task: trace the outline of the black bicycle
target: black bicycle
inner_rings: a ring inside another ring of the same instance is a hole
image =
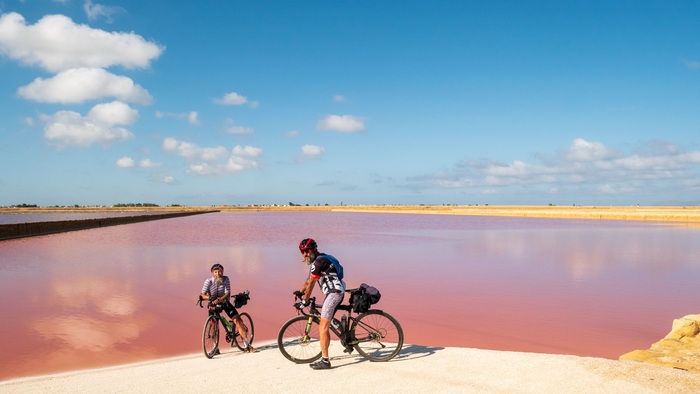
[[[226,342],[246,352],[247,348],[242,337],[233,321],[226,318],[225,314],[222,315],[224,305],[209,303],[207,307],[209,311],[209,315],[204,325],[202,337],[202,344],[205,356],[211,359],[215,355],[220,353],[218,345],[220,333],[219,323],[220,321],[224,328]],[[247,342],[252,345],[254,334],[254,327],[252,319],[248,313],[244,312],[239,315],[247,331]],[[247,290],[234,296],[234,305],[237,309],[246,304],[249,297],[249,293]],[[203,307],[203,300],[200,295],[198,302],[200,307]]]
[[[373,309],[355,316],[352,315],[352,305],[338,305],[338,311],[345,311],[340,321],[334,318],[331,324],[330,329],[339,339],[347,354],[355,350],[369,361],[388,361],[395,357],[401,350],[404,338],[402,329],[398,321],[392,316],[384,311]],[[291,361],[299,364],[312,362],[322,357],[319,336],[320,313],[316,306],[315,297],[310,297],[307,312],[301,309],[301,315],[291,318],[280,329],[277,340],[279,349],[285,357]],[[293,305],[299,309],[300,302]],[[357,289],[345,291],[351,293]]]

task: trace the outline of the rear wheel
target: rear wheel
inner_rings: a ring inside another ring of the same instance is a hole
[[[203,331],[202,343],[205,356],[210,359],[217,353],[219,340],[219,330],[218,319],[216,315],[212,315],[208,317],[205,323]]]
[[[401,327],[397,320],[387,313],[379,310],[371,310],[366,313],[362,314],[356,318],[352,325],[350,342],[361,355],[371,361],[387,361],[395,357],[401,350],[403,343],[403,332]]]
[[[243,313],[238,314],[241,320],[243,325],[247,331],[247,335],[246,338],[249,344],[253,345],[252,344],[254,336],[254,327],[252,319],[249,314]],[[238,333],[241,335],[235,335],[234,338],[235,345],[241,350],[246,350],[246,346],[243,340],[243,333]],[[234,326],[237,331],[237,328],[234,324]]]
[[[279,331],[277,342],[281,353],[289,360],[299,364],[312,362],[321,357],[321,351],[319,331],[319,317],[297,316],[286,322]]]

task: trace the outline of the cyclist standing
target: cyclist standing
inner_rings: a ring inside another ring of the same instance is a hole
[[[223,275],[225,269],[221,264],[217,263],[211,267],[212,277],[206,279],[201,291],[201,299],[208,300],[215,304],[222,304],[222,308],[233,321],[236,326],[246,348],[245,352],[254,352],[258,351],[247,341],[247,330],[240,317],[236,308],[230,302],[231,289],[229,277]]]
[[[330,255],[318,252],[317,243],[311,238],[303,239],[299,246],[304,262],[310,266],[309,274],[300,291],[294,293],[297,297],[302,298],[299,308],[301,309],[306,306],[316,282],[318,282],[321,290],[326,296],[322,306],[319,328],[319,332],[322,355],[321,360],[309,366],[314,369],[331,369],[328,352],[330,341],[330,324],[337,307],[342,303],[346,286],[343,280],[342,269],[337,259]]]

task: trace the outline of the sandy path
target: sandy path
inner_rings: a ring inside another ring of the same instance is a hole
[[[225,349],[221,355],[210,360],[199,354],[95,370],[79,371],[41,377],[13,380],[0,383],[0,392],[7,393],[48,392],[57,393],[92,392],[129,393],[226,391],[238,386],[237,392],[283,393],[322,392],[320,385],[331,383],[353,392],[419,392],[542,393],[546,392],[569,393],[687,393],[700,391],[700,375],[680,370],[630,362],[572,356],[482,350],[466,348],[446,348],[406,345],[399,356],[390,362],[378,363],[368,362],[356,354],[345,355],[337,342],[331,345],[332,371],[314,371],[306,365],[294,364],[285,359],[274,343],[259,345],[259,353],[245,354],[237,350]]]

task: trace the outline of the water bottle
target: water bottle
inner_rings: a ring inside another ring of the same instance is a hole
[[[344,331],[346,328],[347,321],[347,317],[346,315],[342,315],[341,319],[340,328],[341,326],[341,331]]]
[[[331,323],[334,329],[335,328],[337,331],[340,327],[340,323],[337,319],[333,318]]]

